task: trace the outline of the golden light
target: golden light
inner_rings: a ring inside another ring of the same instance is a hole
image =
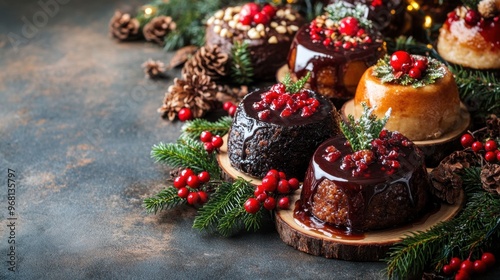
[[[150,7],[148,7],[144,9],[144,11],[145,15],[149,16],[150,15],[153,13],[153,9]]]
[[[407,10],[410,11],[414,10],[418,10],[420,9],[420,5],[416,2],[414,1],[410,1],[409,5],[407,6]]]
[[[424,20],[424,24],[423,25],[425,29],[427,29],[431,28],[432,24],[432,20],[431,16],[427,15],[426,15]]]

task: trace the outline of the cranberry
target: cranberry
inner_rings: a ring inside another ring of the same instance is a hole
[[[464,260],[463,260],[460,266],[460,268],[459,272],[462,271],[463,271],[470,275],[471,274],[473,273],[474,269],[474,267],[473,262],[468,259]]]
[[[278,203],[278,207],[281,209],[288,209],[290,205],[290,201],[288,197],[283,197],[279,199]]]
[[[490,140],[486,141],[486,142],[484,146],[484,149],[487,151],[493,151],[497,150],[498,146],[497,148],[497,142],[496,144],[495,140]]]
[[[286,179],[286,174],[284,172],[280,171],[279,173],[278,171],[279,177],[278,179]]]
[[[294,178],[290,178],[288,181],[289,185],[292,190],[295,190],[299,188],[300,184],[298,180],[299,179]]]
[[[213,152],[215,148],[214,147],[212,143],[210,142],[205,142],[204,144],[204,148],[209,154]]]
[[[281,117],[290,117],[288,116],[292,115],[292,110],[288,108],[285,108],[280,114]]]
[[[266,176],[273,176],[278,179],[280,176],[279,172],[275,169],[270,169],[266,174]]]
[[[454,279],[457,280],[469,280],[470,278],[470,274],[465,271],[461,270],[456,274]]]
[[[481,260],[475,260],[473,264],[474,272],[477,273],[481,274],[485,272],[486,272],[487,268],[486,264]]]
[[[322,43],[323,43],[324,46],[329,47],[327,46],[331,45],[332,40],[330,39],[332,38],[327,38],[325,39],[324,39]]]
[[[262,12],[258,12],[260,13],[255,14],[253,18],[253,21],[257,24],[264,24],[264,25],[270,22],[270,17],[266,14]]]
[[[409,76],[414,79],[420,79],[422,75],[420,69],[416,67],[414,67],[410,69],[408,73]]]
[[[215,135],[214,137],[213,135],[211,142],[215,149],[216,148],[220,148],[223,144],[223,140],[221,136],[217,135]]]
[[[456,257],[455,257],[451,259],[449,265],[452,267],[453,271],[458,271],[460,268],[461,262],[462,262],[460,258]]]
[[[452,265],[444,265],[442,269],[443,273],[446,275],[450,275],[454,273],[455,272],[451,266]]]
[[[186,180],[187,185],[192,188],[197,188],[199,187],[201,183],[197,176],[195,175],[190,175]]]
[[[194,171],[188,168],[187,168],[183,170],[182,170],[180,174],[180,176],[182,176],[186,178],[191,175],[194,175],[195,174]]]
[[[265,4],[267,5],[263,5],[265,6],[263,7],[261,12],[265,13],[266,14],[271,18],[274,17],[274,16],[276,12],[276,8],[273,6],[269,4]]]
[[[262,193],[257,196],[256,195],[256,199],[260,202],[264,202],[268,197],[267,193],[264,192]]]
[[[198,191],[197,193],[199,197],[199,202],[202,204],[206,203],[208,200],[208,194],[204,191]]]
[[[203,142],[211,142],[211,140],[213,136],[211,132],[209,131],[203,131],[200,135],[200,140]]]
[[[210,174],[206,171],[202,171],[202,172],[198,174],[198,178],[200,182],[205,183],[209,182],[210,178]]]
[[[247,213],[253,214],[257,213],[260,209],[260,204],[258,200],[254,198],[250,198],[244,203],[244,207]]]
[[[251,25],[253,18],[253,16],[249,15],[240,15],[239,20],[239,21],[242,25],[246,25],[247,26]]]
[[[494,255],[493,254],[488,252],[484,252],[481,257],[481,260],[485,263],[487,267],[491,267],[495,264],[496,260]]]
[[[497,149],[496,154],[497,161],[500,161],[500,150],[498,150]]]
[[[342,19],[341,19],[339,23],[339,31],[343,34],[344,34],[348,36],[354,36],[358,32],[359,26],[359,22],[356,18],[352,17],[347,17]]]
[[[462,136],[460,141],[462,146],[465,148],[471,147],[475,140],[473,136],[471,134],[467,133],[463,135]]]
[[[395,52],[391,55],[390,62],[391,65],[396,72],[402,71],[404,65],[410,65],[412,64],[412,60],[411,56],[408,52],[399,50]]]
[[[234,105],[232,106],[228,109],[228,113],[232,118],[235,114],[237,109],[237,107],[238,106]]]
[[[265,192],[265,190],[263,186],[261,185],[260,185],[256,187],[254,192],[254,196],[256,197],[261,194]]]
[[[302,109],[301,116],[304,117],[310,117],[314,112],[310,109],[312,108],[305,106],[307,107],[303,107]]]
[[[199,201],[199,196],[197,192],[190,192],[187,197],[187,201],[189,205],[190,204],[193,205],[198,203]]]
[[[337,160],[341,157],[341,152],[337,150],[337,151],[330,152],[326,154],[323,156],[327,161],[332,163],[336,161]]]
[[[260,111],[258,114],[259,119],[262,120],[267,120],[270,116],[270,112],[271,114],[270,110],[266,109],[267,110]]]
[[[471,147],[473,151],[477,153],[481,151],[482,149],[483,151],[483,146],[482,142],[478,141],[475,141],[472,145]]]
[[[274,84],[271,88],[270,91],[276,92],[277,93],[282,94],[286,92],[286,86],[282,83],[276,83],[278,84]]]
[[[273,197],[269,197],[264,201],[263,205],[265,209],[269,210],[273,210],[276,206],[276,202],[274,198]]]
[[[342,44],[342,48],[346,49],[347,50],[352,48],[353,46],[351,42],[347,41]]]
[[[223,103],[223,110],[228,111],[230,107],[234,106],[234,105],[231,101],[227,101]]]
[[[274,176],[265,176],[262,180],[262,185],[266,191],[271,192],[272,192],[277,188],[278,182],[277,178]]]
[[[486,161],[492,163],[496,161],[497,159],[497,155],[496,153],[492,151],[489,151],[485,153],[484,157]]]
[[[192,111],[188,108],[182,108],[178,113],[178,117],[180,121],[187,121],[192,119],[193,117]]]
[[[178,189],[182,188],[186,186],[186,178],[181,176],[179,176],[175,178],[173,182],[173,186]]]
[[[260,6],[256,3],[251,2],[244,4],[241,8],[240,13],[240,17],[243,16],[252,16],[252,17],[260,11]]]
[[[422,72],[423,72],[427,69],[428,63],[427,57],[426,59],[424,56],[424,58],[416,60],[413,66],[417,68]]]
[[[178,196],[181,198],[187,198],[190,192],[186,187],[183,187],[179,189],[178,192]]]
[[[278,193],[285,194],[289,192],[290,191],[290,187],[288,182],[289,181],[285,179],[281,179],[278,184],[278,185],[277,189]]]
[[[480,21],[481,17],[481,16],[478,11],[474,10],[468,10],[466,13],[464,20],[468,25],[473,26],[477,24]]]

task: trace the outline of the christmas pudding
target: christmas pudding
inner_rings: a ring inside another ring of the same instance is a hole
[[[234,43],[246,43],[252,66],[254,78],[267,80],[275,76],[276,71],[286,62],[287,55],[287,51],[295,34],[304,21],[300,14],[289,6],[283,7],[278,7],[268,4],[262,6],[256,3],[247,3],[242,6],[228,7],[220,10],[207,20],[206,39],[206,45],[218,45],[226,54],[231,54]]]
[[[293,77],[299,79],[305,76],[308,72],[312,73],[309,82],[310,88],[325,96],[334,99],[335,103],[347,100],[353,97],[359,80],[366,69],[386,53],[381,34],[373,28],[371,22],[364,17],[367,10],[366,6],[358,5],[354,8],[350,8],[341,3],[331,5],[326,8],[327,14],[318,16],[308,25],[303,26],[297,33],[290,48],[288,59],[288,65]]]
[[[320,145],[312,157],[304,182],[299,202],[295,210],[295,215],[299,220],[307,218],[314,220],[317,227],[332,226],[345,230],[352,233],[388,228],[409,223],[423,214],[430,200],[428,193],[429,183],[423,155],[417,146],[402,134],[382,129],[387,117],[382,120],[375,120],[372,110],[365,107],[365,112],[359,121],[355,123],[354,118],[350,114],[350,122],[340,125],[345,136],[339,136],[329,139]]]
[[[453,11],[448,14],[448,18],[441,28],[438,39],[437,48],[440,55],[446,60],[452,63],[476,69],[500,69],[500,0],[484,0],[479,2],[478,7],[458,7]]]
[[[361,79],[354,100],[354,116],[359,117],[363,110],[361,103],[365,103],[369,106],[374,108],[374,114],[381,118],[388,109],[392,107],[392,115],[386,126],[387,130],[398,131],[413,141],[437,139],[455,128],[460,119],[460,102],[458,89],[452,74],[445,65],[434,59],[410,54],[404,51],[396,51],[395,53],[378,61],[376,65],[366,70]]]
[[[279,83],[267,88],[254,91],[245,96],[238,106],[229,132],[227,149],[230,165],[237,170],[254,177],[263,178],[270,169],[276,169],[282,171],[290,177],[294,177],[301,180],[304,176],[309,160],[317,146],[327,139],[339,133],[338,124],[339,118],[335,109],[329,100],[311,90],[302,88],[305,78],[294,84],[288,79],[283,83]]]

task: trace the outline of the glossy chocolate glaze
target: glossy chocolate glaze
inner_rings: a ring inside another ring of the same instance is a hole
[[[289,177],[295,177],[301,180],[304,176],[309,161],[317,146],[327,139],[339,133],[338,124],[339,117],[335,109],[329,100],[309,90],[310,96],[316,98],[320,103],[319,109],[311,116],[303,119],[298,112],[286,118],[279,117],[279,112],[273,112],[270,118],[265,121],[259,120],[257,113],[252,107],[253,103],[260,100],[260,94],[270,89],[266,88],[249,93],[238,106],[229,134],[228,143],[228,153],[231,165],[236,169],[252,176],[261,178],[272,168],[282,171]]]
[[[302,216],[301,211],[310,216],[314,216],[313,207],[316,202],[314,197],[318,187],[324,180],[328,180],[329,185],[338,187],[349,199],[347,213],[347,219],[338,224],[332,225],[348,231],[357,232],[391,227],[407,223],[421,215],[428,202],[428,188],[429,184],[423,156],[416,146],[410,147],[400,147],[399,159],[401,166],[396,173],[389,175],[381,170],[381,165],[377,163],[371,164],[368,169],[370,177],[352,177],[351,171],[345,171],[340,168],[341,158],[332,163],[323,158],[324,151],[327,146],[334,145],[344,155],[351,153],[351,147],[344,145],[346,139],[342,137],[337,137],[328,140],[318,147],[311,161],[305,177],[300,200],[300,204],[296,210],[296,216],[298,220]]]

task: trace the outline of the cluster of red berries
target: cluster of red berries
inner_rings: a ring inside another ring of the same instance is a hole
[[[258,113],[259,120],[266,120],[270,118],[271,114],[271,110],[276,111],[280,111],[280,117],[286,118],[299,111],[301,116],[307,118],[314,114],[317,110],[320,104],[320,102],[315,98],[310,96],[307,90],[303,89],[296,93],[292,94],[286,91],[286,85],[279,83],[272,86],[269,91],[262,93],[260,101],[254,102],[253,107]]]
[[[392,66],[395,76],[399,76],[403,74],[407,74],[410,77],[414,79],[420,79],[426,71],[428,66],[428,62],[427,58],[423,57],[417,59],[413,56],[408,53],[409,52],[399,50],[393,53],[390,58],[390,65]]]
[[[178,189],[178,195],[179,197],[187,200],[188,204],[194,205],[197,204],[202,204],[207,203],[208,197],[207,193],[203,190],[201,188],[203,184],[209,182],[210,178],[210,174],[206,171],[203,171],[196,175],[193,170],[187,168],[180,172],[179,176],[175,177],[173,182],[173,186]]]
[[[251,2],[252,3],[247,3],[243,5],[239,13],[239,22],[244,25],[261,24],[265,24],[269,23],[276,13],[277,9],[273,6],[269,4],[265,4],[262,8],[259,4]]]
[[[481,274],[487,271],[487,269],[493,267],[496,261],[495,257],[492,253],[488,252],[484,252],[480,259],[474,261],[474,262],[469,259],[463,260],[457,257],[452,258],[449,263],[443,266],[442,270],[445,275],[451,275],[455,274],[455,280],[465,280],[470,279],[471,275],[476,274]]]
[[[232,118],[235,115],[237,107],[237,105],[236,105],[230,101],[228,101],[223,103],[223,110],[225,110]]]
[[[192,112],[189,108],[185,107],[181,109],[180,109],[177,115],[180,121],[187,121],[193,119],[193,114]]]
[[[220,148],[223,144],[223,140],[221,136],[217,135],[213,135],[210,131],[203,131],[200,135],[200,140],[202,141],[204,145],[204,149],[209,153],[211,153],[216,149]]]
[[[254,192],[254,197],[248,198],[244,205],[246,211],[251,214],[255,214],[263,207],[268,210],[274,210],[277,205],[279,209],[288,209],[290,205],[290,201],[288,196],[284,196],[280,198],[276,204],[275,195],[285,195],[299,188],[299,181],[295,178],[287,179],[285,172],[279,172],[275,169],[271,169],[262,180],[261,184],[257,186]]]
[[[465,133],[467,134],[463,134],[460,140],[463,147],[466,148],[470,148],[477,154],[482,154],[484,151],[484,158],[486,161],[491,163],[500,162],[500,150],[498,149],[498,145],[496,141],[492,139],[486,140],[484,143],[475,139],[470,133]]]
[[[361,28],[359,21],[354,17],[349,16],[342,19],[338,23],[333,22],[325,16],[321,16],[311,21],[309,28],[309,35],[313,43],[320,43],[327,47],[331,47],[332,46],[336,48],[350,49],[358,47],[361,43],[371,43],[372,39],[363,28]],[[327,24],[328,20],[331,22]]]

